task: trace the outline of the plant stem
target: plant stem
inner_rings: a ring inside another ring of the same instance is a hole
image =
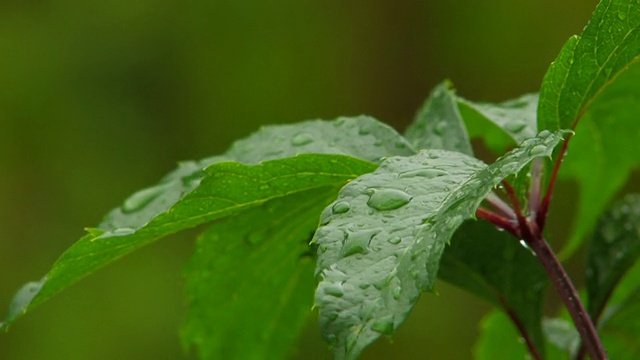
[[[509,219],[495,213],[485,208],[480,207],[476,211],[476,216],[481,219],[487,220],[495,225],[499,228],[507,231],[516,237],[520,239],[520,233],[517,224],[515,224]]]
[[[540,204],[540,206],[536,215],[536,220],[538,228],[542,230],[545,227],[546,219],[554,188],[560,167],[565,154],[566,154],[568,145],[573,133],[570,133],[564,141],[557,159],[555,163],[553,171],[544,198]]]
[[[535,253],[537,257],[553,283],[557,291],[561,297],[571,316],[581,337],[586,350],[593,360],[604,360],[608,358],[602,345],[594,325],[582,303],[576,290],[566,272],[539,230],[529,231],[533,236],[525,240]]]

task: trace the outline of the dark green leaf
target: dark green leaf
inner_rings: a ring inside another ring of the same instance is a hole
[[[586,274],[588,295],[588,309],[592,318],[598,319],[615,287],[624,275],[640,257],[640,193],[627,196],[603,215],[599,222],[588,249]]]
[[[415,149],[441,149],[461,152],[469,155],[473,155],[472,150],[465,127],[459,112],[454,91],[450,82],[445,81],[434,88],[429,97],[417,114],[412,124],[407,128],[406,136],[411,142]]]
[[[383,334],[391,334],[402,322],[423,290],[432,290],[443,249],[453,233],[464,220],[473,217],[476,209],[487,194],[507,176],[517,172],[535,157],[548,156],[561,139],[561,131],[554,134],[547,131],[523,142],[521,146],[488,166],[464,154],[440,150],[428,150],[411,157],[393,157],[385,160],[375,172],[354,180],[341,190],[339,199],[325,210],[314,239],[319,244],[317,274],[322,278],[316,293],[316,304],[320,310],[320,319],[326,340],[333,346],[337,358],[355,358],[369,344]]]
[[[611,359],[633,360],[640,358],[640,320],[640,287],[637,287],[635,292],[630,295],[625,301],[617,306],[610,308],[605,315],[599,332],[606,350]]]
[[[575,124],[595,97],[622,72],[637,60],[640,53],[640,3],[632,0],[603,0],[597,7],[590,21],[581,35],[570,38],[548,70],[541,87],[538,117],[538,129],[554,130],[561,128],[574,128]]]
[[[485,221],[467,221],[456,232],[451,240],[450,246],[445,249],[438,274],[439,278],[465,289],[491,302],[518,319],[540,352],[544,354],[544,340],[541,329],[544,293],[547,283],[547,276],[537,260],[530,251],[526,249],[509,233],[497,231],[491,224]]]
[[[313,301],[313,256],[308,244],[317,225],[317,216],[334,197],[337,189],[328,187],[308,191],[270,201],[239,216],[231,217],[210,227],[199,237],[195,253],[186,268],[187,294],[190,305],[183,332],[183,338],[186,344],[196,346],[201,359],[284,359],[291,351],[293,344],[310,314]]]
[[[528,138],[535,136],[537,127],[536,122],[537,116],[536,111],[538,103],[538,94],[527,94],[518,98],[496,104],[486,103],[475,103],[459,97],[457,98],[461,113],[471,138],[480,137],[493,152],[501,154],[510,146],[514,146]]]
[[[167,211],[155,217],[144,225],[138,228],[123,227],[107,231],[94,229],[78,241],[59,258],[45,278],[37,287],[32,287],[28,297],[21,293],[14,302],[3,326],[6,326],[16,318],[43,301],[99,268],[159,238],[181,230],[239,213],[278,198],[291,196],[304,191],[329,187],[336,189],[357,176],[373,170],[376,166],[365,161],[340,155],[323,155],[315,154],[270,161],[252,167],[232,162],[224,162],[211,165],[203,171],[197,187],[181,199]]]
[[[578,248],[587,234],[591,232],[601,214],[610,204],[611,199],[622,187],[630,176],[632,170],[640,164],[640,123],[637,118],[640,111],[640,64],[637,64],[619,76],[616,81],[605,89],[592,104],[582,120],[571,140],[568,153],[559,173],[561,179],[577,182],[580,196],[576,209],[576,217],[569,242],[561,252],[561,256],[566,258]]]

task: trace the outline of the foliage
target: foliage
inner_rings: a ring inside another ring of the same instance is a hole
[[[185,346],[194,346],[201,358],[279,359],[287,357],[314,305],[318,309],[323,335],[338,359],[353,359],[380,336],[391,336],[406,318],[422,293],[433,291],[438,277],[485,299],[498,308],[482,322],[482,334],[475,352],[478,359],[498,358],[508,350],[513,358],[529,352],[536,358],[560,358],[592,351],[580,324],[575,328],[563,318],[544,319],[543,297],[548,284],[557,284],[540,248],[549,203],[557,176],[576,181],[580,191],[576,223],[563,256],[569,258],[593,229],[586,262],[588,312],[612,357],[637,356],[638,342],[625,340],[640,337],[637,322],[639,290],[634,264],[640,254],[640,203],[638,195],[627,196],[596,221],[640,160],[637,140],[640,129],[635,117],[640,109],[640,4],[636,1],[602,0],[581,36],[571,37],[549,69],[538,93],[497,104],[477,103],[459,97],[447,81],[435,87],[404,136],[376,120],[365,116],[267,127],[234,144],[226,154],[183,163],[157,185],[135,193],[66,251],[40,281],[29,283],[17,292],[1,327],[6,328],[19,317],[87,275],[129,253],[170,234],[209,223],[197,239],[196,250],[186,269],[189,310],[182,333]],[[481,138],[492,152],[510,150],[488,165],[474,157],[470,138]],[[571,138],[571,155],[557,172]]]

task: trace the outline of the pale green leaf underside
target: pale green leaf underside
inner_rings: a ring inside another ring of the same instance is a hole
[[[640,53],[640,3],[633,0],[603,0],[597,7],[592,18],[581,35],[572,37],[565,45],[545,76],[541,87],[538,114],[538,129],[546,129],[573,128],[575,122],[598,94],[605,87],[630,65],[638,60]]]
[[[182,335],[186,344],[196,346],[200,359],[284,359],[289,354],[296,339],[308,319],[313,301],[313,256],[308,244],[317,225],[317,216],[327,204],[331,202],[339,188],[327,187],[308,191],[277,199],[211,226],[198,239],[195,252],[186,268],[187,296],[190,304]]]
[[[337,188],[359,175],[373,170],[375,165],[366,161],[340,155],[303,154],[296,157],[270,161],[254,166],[249,166],[233,162],[224,162],[211,165],[204,170],[196,188],[182,198],[167,211],[157,216],[146,224],[138,228],[123,227],[108,231],[93,229],[71,247],[57,260],[36,291],[31,291],[28,296],[20,296],[14,299],[6,321],[6,325],[33,307],[97,269],[161,237],[214,220],[233,215],[276,199],[293,195],[300,192],[329,186]],[[27,286],[34,288],[33,284]]]
[[[450,82],[445,81],[434,88],[422,107],[417,113],[413,122],[407,129],[405,133],[406,138],[410,141],[415,149],[440,149],[461,152],[469,155],[473,155],[473,153],[466,129],[458,109],[454,91]]]
[[[355,358],[369,344],[383,334],[391,334],[405,318],[422,291],[431,290],[435,281],[442,252],[451,235],[464,220],[473,217],[476,209],[487,194],[507,176],[516,173],[535,157],[548,156],[560,141],[563,131],[554,133],[546,132],[523,142],[521,147],[513,150],[489,166],[461,153],[439,150],[428,150],[411,157],[393,157],[385,160],[374,173],[364,175],[350,183],[341,190],[339,198],[325,210],[314,239],[319,244],[317,272],[321,280],[316,293],[316,301],[325,338],[333,347],[337,358]]]
[[[640,257],[640,195],[634,194],[627,196],[615,205],[602,216],[591,240],[587,255],[586,281],[588,293],[588,310],[593,319],[598,319],[606,303],[621,279]]]
[[[144,225],[154,217],[166,211],[183,196],[194,189],[202,177],[202,169],[212,164],[223,161],[235,161],[246,164],[258,164],[259,162],[289,157],[304,153],[338,154],[351,156],[379,164],[381,158],[393,155],[411,155],[415,153],[408,142],[391,127],[367,116],[360,116],[351,118],[342,117],[332,121],[312,120],[289,125],[277,125],[265,126],[245,139],[237,140],[224,155],[211,157],[198,161],[188,161],[181,163],[178,169],[168,175],[156,186],[142,190],[125,201],[122,207],[113,210],[105,219],[99,227],[105,230],[111,230],[123,227],[137,228]]]
[[[495,104],[474,102],[458,97],[458,104],[471,138],[479,137],[483,139],[489,149],[499,154],[503,153],[508,146],[514,146],[528,138],[535,136],[537,127],[536,122],[537,118],[538,94],[527,94],[518,98]]]

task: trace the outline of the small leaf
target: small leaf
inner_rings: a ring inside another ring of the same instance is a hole
[[[538,130],[553,130],[561,128],[575,128],[576,122],[595,97],[622,72],[639,59],[640,51],[640,5],[637,1],[625,0],[603,0],[598,5],[591,19],[581,35],[570,38],[546,73],[541,87],[538,114]]]
[[[507,176],[517,172],[535,157],[550,155],[553,149],[561,140],[562,131],[556,133],[544,132],[537,137],[524,141],[521,146],[488,166],[464,154],[441,150],[428,150],[411,157],[393,157],[385,160],[374,173],[364,175],[351,182],[340,191],[339,199],[325,210],[314,239],[319,244],[317,272],[321,279],[315,297],[325,338],[333,347],[336,357],[354,359],[369,344],[383,334],[380,329],[396,329],[405,318],[422,291],[432,290],[436,277],[443,249],[453,233],[464,220],[473,217],[477,208],[486,195]],[[391,198],[400,197],[400,191],[410,197],[409,202],[394,209],[378,209],[370,204],[371,197],[382,190]],[[349,202],[349,211],[336,213],[332,209],[340,202]]]
[[[19,316],[95,270],[161,237],[214,220],[234,215],[276,199],[291,196],[304,191],[329,187],[337,189],[356,176],[373,170],[375,165],[365,161],[339,155],[317,155],[300,155],[295,157],[265,162],[259,165],[249,166],[231,162],[225,162],[214,164],[205,169],[197,187],[182,198],[166,212],[157,216],[140,228],[119,228],[104,232],[91,231],[72,246],[58,259],[43,281],[41,288],[31,292],[29,296],[16,298],[3,326],[7,326]]]
[[[506,312],[517,318],[540,353],[544,353],[544,340],[541,328],[545,289],[548,282],[546,274],[536,258],[509,233],[497,231],[491,223],[484,221],[467,221],[456,232],[451,240],[451,245],[445,249],[438,274],[439,278],[471,292],[489,301]]]
[[[182,334],[185,344],[196,346],[200,359],[282,359],[286,358],[309,317],[313,301],[313,256],[308,244],[317,225],[317,215],[335,196],[337,189],[328,187],[308,191],[270,201],[239,216],[231,217],[208,228],[198,239],[195,252],[186,268],[187,287],[186,292],[190,304]]]
[[[448,80],[435,87],[422,107],[417,113],[413,123],[408,127],[405,133],[406,137],[410,140],[415,149],[440,149],[461,152],[470,155],[474,155],[468,137],[466,129],[459,112],[454,91],[452,85]]]
[[[537,127],[536,122],[537,116],[538,94],[527,94],[518,98],[496,104],[486,103],[475,103],[460,97],[457,98],[461,113],[471,138],[481,137],[489,148],[496,153],[503,153],[508,146],[514,146],[528,138],[535,136]]]
[[[588,293],[588,307],[589,313],[593,319],[598,319],[614,289],[621,279],[640,257],[640,194],[628,195],[603,215],[591,240],[587,255],[586,281]]]

